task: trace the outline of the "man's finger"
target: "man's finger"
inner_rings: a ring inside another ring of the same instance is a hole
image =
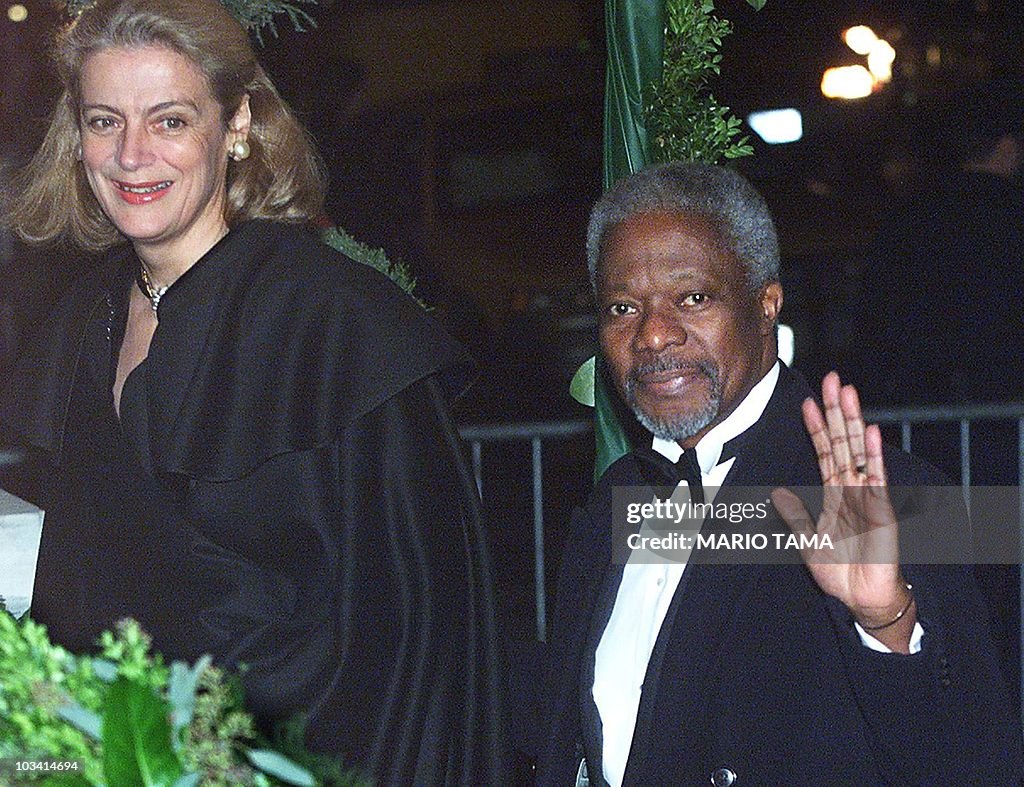
[[[836,472],[842,475],[853,472],[852,464],[853,460],[851,454],[845,419],[840,401],[841,383],[838,373],[830,372],[822,380],[822,398],[825,409],[825,418],[828,430],[834,465]]]
[[[871,486],[887,486],[887,478],[884,461],[880,428],[875,423],[866,428],[865,433],[866,463],[868,481]]]
[[[803,402],[802,411],[803,419],[817,456],[822,482],[827,483],[834,477],[835,470],[830,439],[824,417],[816,402],[809,397]]]
[[[849,440],[849,447],[853,465],[852,470],[859,476],[867,477],[867,468],[865,438],[865,425],[862,415],[858,392],[851,384],[841,387],[840,394],[840,404],[845,423],[845,427]]]

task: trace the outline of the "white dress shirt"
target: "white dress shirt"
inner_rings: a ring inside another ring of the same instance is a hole
[[[596,650],[592,694],[601,718],[603,742],[603,777],[611,787],[619,787],[622,783],[636,724],[643,683],[654,646],[673,596],[686,567],[685,558],[652,563],[650,553],[633,552],[636,562],[631,558],[625,566],[610,618]],[[711,502],[735,461],[734,456],[719,464],[723,445],[755,424],[766,408],[779,379],[780,367],[778,362],[752,389],[728,417],[709,431],[695,446],[707,503]],[[684,451],[676,442],[654,438],[652,447],[674,463]],[[882,652],[891,651],[857,625],[859,636],[867,647]],[[683,480],[671,499],[674,503],[688,500],[687,484]],[[923,630],[918,623],[912,635],[911,652],[919,652]]]

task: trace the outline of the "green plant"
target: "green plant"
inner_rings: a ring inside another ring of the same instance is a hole
[[[29,619],[18,621],[0,611],[0,760],[67,762],[71,767],[60,772],[30,771],[18,774],[25,780],[64,785],[123,787],[222,787],[318,784],[312,772],[277,752],[264,747],[249,714],[244,709],[239,681],[212,665],[208,656],[191,666],[177,661],[166,667],[160,655],[151,653],[151,640],[134,621],[125,621],[101,636],[99,657],[76,656],[49,641],[44,627]],[[355,785],[366,783],[333,761],[321,761],[301,751],[301,739],[289,744],[313,765],[324,766],[325,783]]]
[[[717,103],[709,88],[709,80],[720,73],[722,39],[732,31],[731,22],[715,17],[713,0],[666,0],[667,17],[663,51],[663,67],[661,83],[654,86],[645,113],[651,141],[651,155],[657,161],[692,160],[710,163],[749,155],[754,152],[746,136],[739,137],[741,122],[727,107]],[[767,0],[748,0],[749,4],[759,11]]]
[[[303,32],[309,27],[316,27],[315,21],[300,5],[316,4],[318,0],[296,0],[289,2],[282,0],[221,0],[225,6],[247,30],[254,32],[262,44],[261,31],[265,28],[276,36],[276,27],[273,19],[276,14],[285,14],[296,31]]]
[[[315,20],[300,5],[315,5],[318,0],[221,0],[224,5],[246,30],[254,34],[262,45],[262,31],[267,28],[276,38],[277,32],[273,19],[276,14],[285,14],[295,29],[303,33],[307,28],[316,26]],[[67,15],[73,19],[78,17],[81,13],[95,3],[95,0],[66,0],[65,4]]]
[[[380,248],[371,247],[357,240],[340,227],[332,226],[321,231],[321,239],[330,246],[356,261],[370,266],[387,276],[404,291],[415,299],[426,309],[425,304],[412,294],[417,282],[405,264],[400,261],[393,262],[389,260],[384,250]]]

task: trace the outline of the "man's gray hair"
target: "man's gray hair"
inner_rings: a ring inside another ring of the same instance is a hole
[[[779,279],[780,257],[776,230],[765,200],[745,178],[730,168],[693,162],[671,162],[650,167],[620,180],[599,199],[591,213],[587,238],[587,257],[591,283],[596,287],[598,267],[605,237],[614,227],[637,215],[656,213],[681,213],[697,215],[708,219],[747,270],[749,283],[754,290]]]

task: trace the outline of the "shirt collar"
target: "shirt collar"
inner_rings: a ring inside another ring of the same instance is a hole
[[[725,443],[741,434],[757,422],[765,410],[774,391],[780,375],[780,364],[777,360],[769,371],[748,393],[730,414],[701,438],[695,447],[698,462],[704,475],[708,473],[718,464]],[[675,463],[684,452],[677,442],[654,437],[652,445],[653,449]]]

